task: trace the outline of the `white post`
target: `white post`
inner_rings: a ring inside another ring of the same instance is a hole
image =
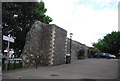
[[[9,37],[7,50],[8,50],[7,54],[6,65],[6,71],[8,69],[8,65],[9,59],[9,53],[10,41],[10,34],[7,36]]]
[[[9,55],[9,51],[10,41],[10,34],[7,36],[9,37],[8,44],[8,53]]]

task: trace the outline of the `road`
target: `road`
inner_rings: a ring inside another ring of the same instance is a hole
[[[26,68],[15,70],[7,71],[3,71],[3,77],[1,78],[6,79],[16,79],[20,78],[25,79],[117,79],[118,77],[118,59],[88,59],[84,60],[78,60],[74,62],[73,62],[70,64],[65,64],[57,66],[41,67],[36,68],[38,69],[32,68]]]
[[[1,69],[2,66],[0,64],[0,81],[2,80],[2,67]]]

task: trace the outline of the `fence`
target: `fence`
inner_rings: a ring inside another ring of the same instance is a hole
[[[3,60],[2,63],[2,69],[5,70],[10,70],[15,69],[22,68],[22,59],[20,58],[13,58],[15,59]]]

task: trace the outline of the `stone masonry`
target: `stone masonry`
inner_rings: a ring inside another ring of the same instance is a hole
[[[67,46],[66,42],[68,41],[66,41],[67,35],[67,31],[62,29],[62,28],[56,26],[54,27],[55,29],[55,33],[54,31],[55,35],[54,37],[54,41],[53,45],[54,43],[53,49],[53,53],[54,51],[53,56],[53,65],[55,65],[64,64],[65,62],[65,58],[66,60],[65,56],[67,48],[66,46]]]
[[[64,64],[65,62],[65,56],[67,48],[66,38],[67,36],[67,31],[53,24],[44,24],[39,21],[36,21],[33,25],[29,32],[28,33],[26,37],[26,43],[24,47],[23,53],[22,54],[23,62],[23,66],[27,67],[30,66],[35,65],[37,62],[37,65],[46,66],[51,65],[55,65]]]
[[[66,54],[69,54],[70,52],[70,40],[71,39],[67,38],[67,31],[53,24],[46,24],[39,22],[41,21],[36,21],[33,25],[32,27],[26,36],[26,44],[25,44],[23,52],[22,51],[23,66],[26,67],[32,66],[37,64],[38,65],[42,66],[57,65],[64,64],[66,60]],[[87,58],[89,49],[89,47],[87,47],[87,46],[76,41],[73,41],[72,39],[72,44],[71,44],[72,46],[71,51],[72,49],[71,58],[72,61],[77,60],[77,55],[79,50],[84,49],[85,53],[85,57]]]
[[[85,52],[85,58],[89,57],[88,56],[89,47],[87,47],[87,46],[76,41],[73,41],[72,39],[71,49],[71,60],[73,61],[77,60],[77,55],[79,50],[83,49]],[[67,54],[69,54],[70,52],[70,39],[68,37],[67,42]]]

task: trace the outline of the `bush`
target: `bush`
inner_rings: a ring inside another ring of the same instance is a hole
[[[78,56],[77,54],[78,59],[85,59],[85,51],[83,49],[78,51]]]

